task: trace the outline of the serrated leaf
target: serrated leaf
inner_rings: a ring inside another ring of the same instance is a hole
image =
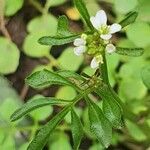
[[[150,66],[147,66],[142,69],[142,74],[141,74],[143,82],[149,90],[150,88]]]
[[[60,16],[58,19],[57,35],[60,36],[64,36],[62,37],[69,36],[73,35],[74,34],[69,31],[69,26],[67,17],[63,15],[64,16]]]
[[[81,140],[83,136],[83,127],[79,117],[78,116],[73,109],[71,112],[71,124],[72,134],[73,138],[74,146],[73,145],[74,150],[78,150]]]
[[[19,60],[20,54],[19,50],[15,44],[9,40],[3,37],[0,37],[0,73],[3,74],[7,74],[15,72],[19,64]]]
[[[104,115],[102,111],[99,107],[99,106],[94,103],[95,102],[89,101],[89,107],[88,105],[89,109],[89,116],[90,124],[91,132],[95,134],[97,138],[106,148],[110,145],[112,137],[112,127],[110,123]]]
[[[103,101],[102,107],[103,105],[103,111],[106,118],[110,121],[111,125],[115,128],[121,128],[123,126],[122,117],[122,113],[123,115],[122,109],[118,102],[114,99],[114,95],[113,97],[112,94],[106,85],[106,87],[105,87],[104,85],[104,87],[98,90],[99,94],[101,97]]]
[[[70,105],[68,106],[67,106],[59,113],[55,116],[45,125],[38,131],[34,138],[29,145],[27,149],[28,150],[40,150],[44,147],[48,140],[48,138],[50,135],[50,134],[63,119],[67,113],[68,113],[70,109]]]
[[[140,56],[144,53],[144,49],[142,48],[128,48],[120,47],[116,47],[116,53],[123,55],[131,56],[135,56],[136,57]]]
[[[38,40],[39,43],[43,45],[48,45],[52,46],[57,45],[62,45],[73,42],[76,38],[80,37],[80,35],[73,35],[69,36],[65,36],[63,37],[55,36],[56,37],[47,36],[43,37]]]
[[[67,103],[67,100],[66,102],[60,99],[58,99],[51,97],[45,97],[39,96],[41,97],[33,98],[31,99],[20,108],[15,111],[11,116],[11,121],[15,121],[21,118],[21,117],[26,115],[32,111],[38,108],[43,107],[48,105],[52,105],[63,104]],[[69,104],[69,101],[68,102]]]
[[[72,85],[70,81],[69,81],[63,77],[59,75],[58,74],[45,69],[41,71],[38,71],[32,74],[26,78],[26,83],[32,87],[35,88],[39,89],[47,87],[53,84],[62,85]]]
[[[92,25],[90,20],[90,16],[87,9],[85,4],[84,4],[83,0],[74,0],[74,3],[75,5],[82,17],[85,21],[88,27],[92,30],[94,29],[93,25]]]
[[[123,28],[132,23],[134,23],[138,15],[138,13],[136,12],[131,12],[127,14],[123,20],[118,23],[123,27],[121,28]]]

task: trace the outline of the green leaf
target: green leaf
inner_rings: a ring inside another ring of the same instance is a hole
[[[142,69],[142,74],[141,74],[143,82],[149,90],[150,88],[150,66],[147,66]]]
[[[59,99],[59,98],[68,100],[69,102],[69,100],[73,100],[77,94],[75,90],[73,90],[75,89],[69,86],[63,86],[62,88],[61,86],[57,92],[55,97]]]
[[[66,2],[66,0],[46,0],[48,1],[48,5],[47,3],[48,7],[54,7],[62,4]]]
[[[95,134],[97,138],[106,148],[110,145],[112,137],[112,127],[110,123],[104,115],[98,105],[97,106],[94,102],[90,101],[89,102],[89,113],[90,125],[91,131]]]
[[[60,99],[58,99],[51,97],[45,97],[39,96],[41,97],[36,97],[35,99],[35,97],[31,99],[20,108],[15,111],[11,116],[11,121],[15,121],[19,119],[23,116],[36,109],[44,106],[51,105],[64,104],[66,104],[64,103],[68,101],[64,101]]]
[[[20,54],[19,50],[16,45],[7,39],[2,37],[0,37],[0,73],[3,74],[9,74],[15,72],[19,64],[19,60]]]
[[[126,31],[127,35],[127,36],[129,39],[130,40],[138,47],[146,47],[150,45],[150,37],[149,39],[150,35],[150,25],[148,23],[144,22],[135,22],[137,23],[132,24],[128,27]]]
[[[60,16],[58,19],[57,35],[60,36],[64,36],[62,37],[69,36],[73,35],[74,34],[69,31],[69,26],[67,17],[63,15],[64,16]]]
[[[136,0],[115,0],[114,3],[115,1],[114,5],[115,3],[115,9],[116,9],[118,13],[120,13],[124,14],[129,12],[133,10],[134,10],[138,3],[138,1]]]
[[[70,82],[63,77],[59,75],[56,73],[49,71],[45,69],[41,71],[38,71],[32,74],[28,77],[26,79],[26,83],[32,87],[35,88],[39,89],[47,87],[53,84],[64,85],[72,85],[71,82]]]
[[[121,128],[123,126],[122,117],[122,113],[123,115],[122,109],[118,102],[114,99],[114,95],[113,97],[112,94],[107,86],[105,88],[105,86],[97,91],[100,93],[98,93],[101,97],[103,101],[103,111],[106,118],[110,121],[111,125],[115,128]]]
[[[77,71],[82,63],[84,58],[82,57],[84,56],[77,56],[75,55],[72,47],[70,47],[64,50],[64,51],[58,59],[58,61],[61,67],[66,70]],[[71,63],[74,62],[76,63]]]
[[[120,47],[116,47],[116,53],[123,55],[131,56],[135,56],[136,57],[140,56],[144,53],[144,49],[142,48],[128,48]]]
[[[130,134],[134,139],[138,141],[142,141],[146,140],[146,136],[140,128],[139,126],[129,120],[126,120],[126,125],[128,130]]]
[[[94,29],[93,25],[92,25],[90,20],[90,16],[87,9],[85,4],[84,4],[83,0],[74,0],[74,3],[79,12],[85,21],[88,27],[92,30]]]
[[[118,23],[123,27],[121,28],[123,28],[132,23],[134,23],[138,15],[138,13],[136,12],[131,12],[127,14],[123,20]]]
[[[44,147],[48,140],[48,138],[50,135],[53,130],[54,132],[54,130],[56,127],[63,119],[69,111],[70,110],[70,106],[71,105],[67,106],[59,113],[55,116],[45,125],[39,130],[32,141],[28,147],[28,150],[40,150]]]
[[[74,145],[73,148],[74,146],[74,150],[78,150],[81,140],[83,136],[83,127],[79,117],[78,116],[73,109],[71,112],[71,123],[72,133]]]
[[[5,0],[5,15],[8,16],[12,16],[13,15],[23,6],[24,0]]]
[[[38,42],[43,45],[48,45],[52,46],[57,45],[62,45],[67,44],[72,42],[77,38],[81,36],[79,35],[73,35],[69,36],[61,37],[57,36],[53,37],[49,36],[46,36],[39,39]]]

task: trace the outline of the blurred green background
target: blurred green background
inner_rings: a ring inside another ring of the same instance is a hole
[[[73,45],[70,44],[59,47],[42,46],[36,42],[41,37],[47,35],[55,35],[57,28],[57,22],[58,16],[65,14],[69,19],[70,29],[75,32],[81,32],[85,27],[78,12],[74,7],[72,0],[0,0],[0,23],[1,27],[0,36],[0,150],[25,150],[28,144],[34,135],[37,129],[59,111],[60,107],[53,107],[49,106],[35,110],[25,118],[15,123],[11,123],[9,118],[12,113],[32,96],[44,95],[45,96],[56,96],[57,98],[72,99],[78,94],[70,87],[52,87],[48,89],[38,91],[30,88],[24,83],[24,78],[32,72],[45,68],[51,70],[56,70],[56,68],[70,70],[74,71],[78,73],[84,72],[91,76],[94,72],[89,66],[90,60],[87,56],[82,56],[78,57],[73,54]],[[122,56],[115,54],[107,56],[108,63],[109,77],[111,84],[122,100],[127,105],[129,110],[133,112],[132,120],[125,120],[125,127],[120,130],[116,130],[113,135],[112,144],[109,149],[120,150],[150,150],[150,90],[144,84],[142,80],[142,74],[143,68],[150,66],[150,0],[84,0],[89,11],[90,15],[95,15],[98,10],[102,9],[107,12],[109,23],[119,22],[128,13],[133,10],[138,12],[139,14],[136,22],[127,27],[120,33],[116,34],[113,38],[113,43],[119,46],[126,47],[144,47],[144,54],[137,58]],[[65,118],[65,120],[51,136],[48,143],[45,148],[51,150],[71,150],[72,140],[70,132],[70,113]],[[82,142],[80,148],[82,150],[102,150],[104,149],[90,133],[89,128],[89,123],[86,106],[82,103],[76,109],[84,125],[85,137]],[[150,74],[148,74],[146,78],[150,78]],[[101,107],[101,100],[99,104]]]

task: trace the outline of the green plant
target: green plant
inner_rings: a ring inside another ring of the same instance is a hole
[[[32,87],[37,89],[41,89],[47,87],[51,85],[61,85],[70,86],[76,90],[77,96],[71,100],[67,100],[54,98],[50,97],[37,97],[32,99],[24,105],[19,109],[14,112],[11,117],[11,121],[15,121],[37,108],[48,105],[63,105],[63,109],[47,123],[41,127],[29,145],[27,149],[42,149],[47,142],[50,135],[67,114],[67,113],[71,111],[71,128],[74,144],[74,149],[78,149],[83,135],[83,127],[82,123],[75,110],[74,111],[74,106],[81,100],[85,100],[87,104],[89,116],[91,132],[94,134],[104,147],[108,147],[110,145],[112,138],[112,129],[119,129],[123,126],[123,122],[122,117],[126,118],[129,120],[132,118],[132,112],[129,111],[126,105],[123,103],[110,85],[108,77],[107,60],[105,50],[105,46],[107,52],[115,52],[119,54],[133,56],[139,56],[143,54],[143,48],[129,48],[115,47],[111,44],[112,45],[107,44],[111,41],[103,41],[108,40],[104,36],[98,39],[96,38],[103,34],[107,34],[109,27],[105,26],[102,26],[99,31],[94,28],[90,20],[90,17],[83,1],[79,0],[74,0],[75,5],[77,8],[88,27],[88,30],[83,33],[73,33],[68,30],[68,22],[66,16],[61,16],[58,21],[58,25],[57,32],[56,36],[43,37],[39,39],[39,43],[52,46],[57,45],[61,45],[66,44],[72,42],[78,38],[82,37],[81,38],[89,42],[86,46],[87,47],[87,51],[84,49],[79,49],[79,51],[75,52],[78,55],[85,52],[95,58],[94,65],[91,65],[92,68],[98,68],[92,76],[88,76],[85,74],[81,75],[77,74],[72,71],[63,70],[59,70],[55,72],[50,71],[45,69],[41,71],[37,71],[26,78],[26,83]],[[137,12],[132,12],[127,15],[125,19],[119,22],[122,28],[134,22],[137,16]],[[103,100],[102,109],[95,103],[90,95],[97,94],[99,99],[100,98]],[[92,41],[100,40],[98,45],[92,45]],[[79,45],[80,46],[85,46],[85,42],[84,45]],[[128,125],[131,125],[129,121]],[[78,46],[78,44],[74,45]],[[109,49],[107,46],[109,45]]]

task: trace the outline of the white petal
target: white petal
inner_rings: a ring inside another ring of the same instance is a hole
[[[101,10],[97,12],[95,17],[91,17],[90,20],[93,26],[97,29],[99,29],[102,25],[106,25],[107,21],[107,17],[106,14],[104,10]]]
[[[106,47],[107,54],[108,53],[110,54],[116,51],[116,47],[112,44],[108,44]]]
[[[97,61],[96,57],[94,57],[91,62],[90,67],[91,65],[91,68],[95,69],[96,68],[100,65],[99,64]]]
[[[74,48],[74,51],[75,55],[79,56],[83,54],[86,50],[86,46],[81,46]]]
[[[87,43],[86,42],[85,40],[81,38],[76,38],[78,39],[75,39],[73,44],[76,46],[83,46]]]
[[[121,25],[116,23],[115,23],[111,25],[109,31],[111,34],[114,33],[115,33],[121,30]]]
[[[105,40],[109,40],[112,36],[111,34],[103,34],[99,36],[101,37],[101,38]]]

